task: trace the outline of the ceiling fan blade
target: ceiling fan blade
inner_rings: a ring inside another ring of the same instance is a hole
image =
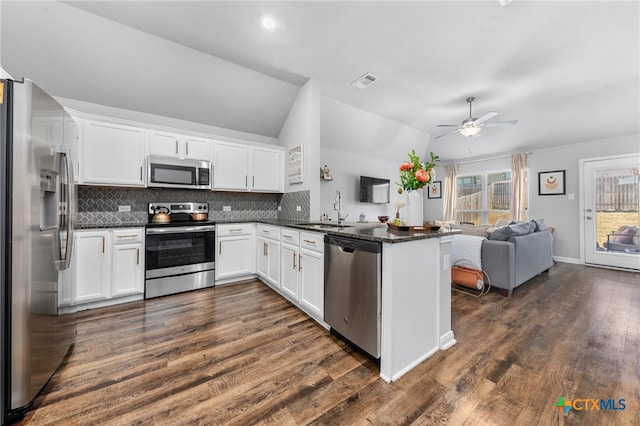
[[[475,121],[476,124],[479,124],[484,122],[494,117],[494,116],[498,115],[498,112],[488,112],[476,120]]]
[[[439,124],[441,125],[437,125],[437,127],[456,127],[456,128],[460,126],[456,124]]]
[[[434,137],[434,139],[438,139],[442,137],[459,131],[460,130],[456,128],[456,129],[448,131],[449,132],[444,133]]]
[[[507,121],[501,121],[485,123],[483,127],[492,127],[509,126],[517,124],[518,120],[511,120]]]

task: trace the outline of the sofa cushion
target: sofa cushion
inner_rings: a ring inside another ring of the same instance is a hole
[[[489,240],[494,240],[507,241],[511,236],[525,235],[533,232],[532,228],[532,224],[528,222],[518,222],[499,228],[495,229],[489,236]]]

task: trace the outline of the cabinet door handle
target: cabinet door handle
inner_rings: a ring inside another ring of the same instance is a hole
[[[255,176],[253,176],[252,179],[252,187],[255,187]]]
[[[245,175],[245,187],[249,186],[248,185],[248,175]]]
[[[292,236],[288,235],[283,235],[283,239],[284,238],[288,240],[292,240]]]
[[[243,230],[240,228],[236,228],[234,229],[230,229],[229,232],[240,232]]]
[[[189,153],[189,147],[188,142],[185,143],[186,149],[186,154],[188,157]]]
[[[175,143],[175,149],[177,155],[178,153],[178,148],[179,148],[178,144],[178,140],[176,140]]]
[[[223,254],[222,253],[222,241],[220,241],[219,244],[219,255]]]
[[[105,251],[105,236],[102,236],[102,252],[104,255]]]
[[[308,244],[314,245],[315,247],[316,243],[316,242],[312,240],[306,240],[305,238],[304,242]]]
[[[268,255],[267,248],[267,244],[265,241],[263,244],[263,252],[266,257]]]
[[[136,264],[139,265],[140,261],[140,250],[141,249],[137,248],[137,253],[136,251],[137,255],[136,253],[137,259]]]
[[[298,266],[298,271],[301,271],[302,269],[302,259],[301,254],[298,254],[299,265]]]
[[[143,179],[143,168],[144,167],[140,166],[140,181],[144,180]]]
[[[132,235],[118,235],[117,238],[135,238],[138,236],[134,234]]]
[[[296,270],[297,269],[296,258],[296,254],[295,252],[291,253],[293,254],[293,270]]]

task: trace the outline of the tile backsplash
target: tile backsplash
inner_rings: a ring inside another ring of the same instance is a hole
[[[111,225],[135,223],[146,223],[148,203],[165,201],[184,202],[209,202],[209,220],[243,220],[250,219],[271,220],[282,219],[309,220],[310,190],[284,194],[227,192],[188,190],[111,187],[91,186],[78,186],[78,211],[77,220],[80,225]],[[130,206],[130,212],[118,212],[119,206]],[[231,206],[231,212],[223,211],[223,206]],[[301,212],[296,211],[296,206],[301,206]],[[281,211],[277,210],[281,205]]]

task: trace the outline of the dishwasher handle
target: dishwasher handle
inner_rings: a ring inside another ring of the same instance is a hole
[[[324,240],[326,246],[338,246],[342,252],[352,253],[355,251],[361,251],[373,253],[382,253],[382,244],[378,242],[338,236],[326,234]]]

